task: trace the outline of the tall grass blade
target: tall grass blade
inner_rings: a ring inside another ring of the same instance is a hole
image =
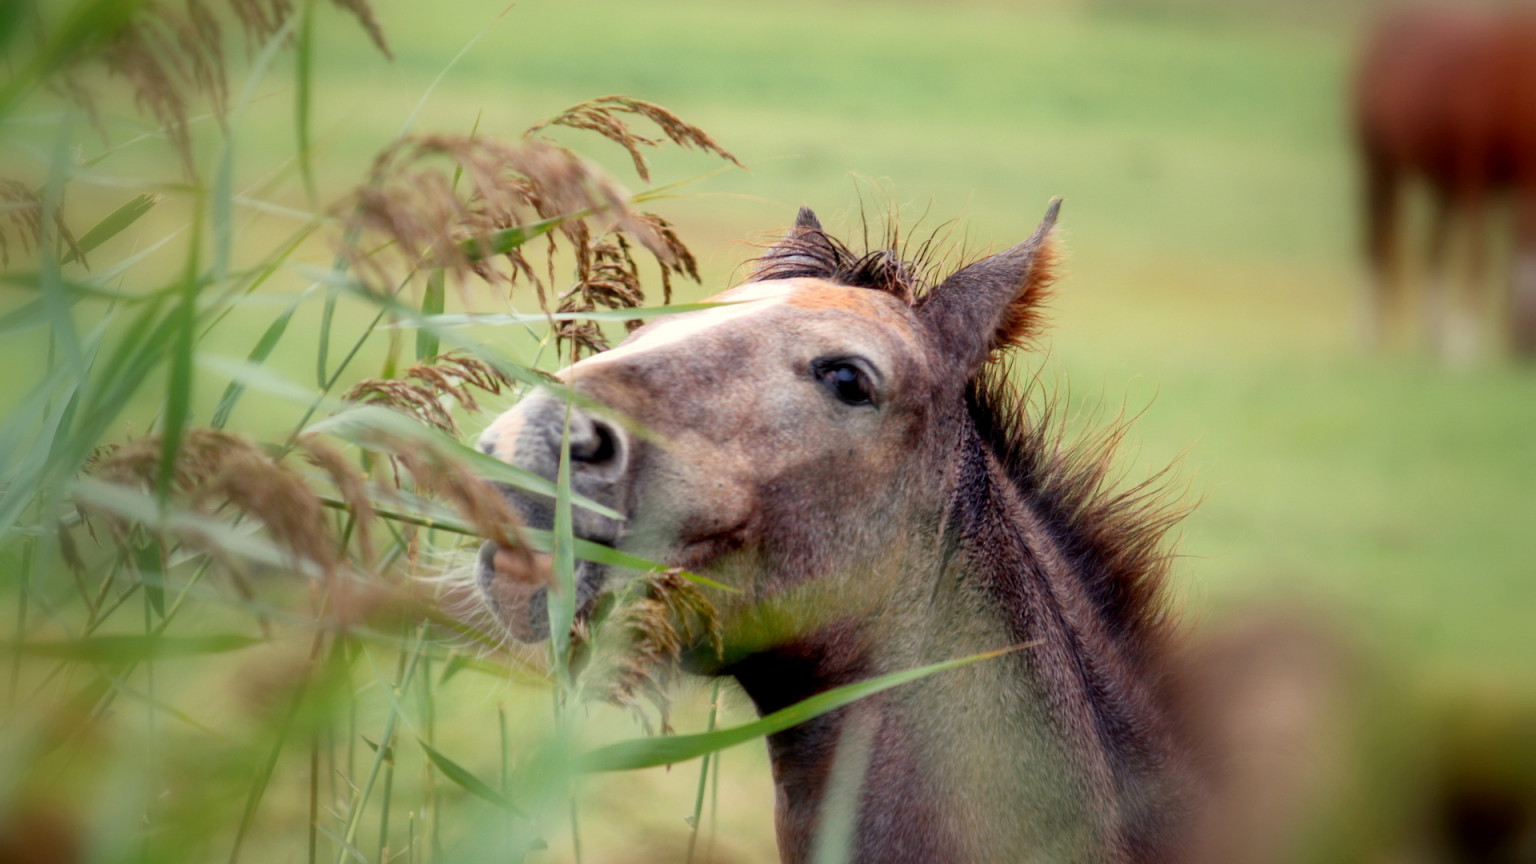
[[[441,267],[432,271],[428,278],[422,301],[421,310],[422,320],[429,320],[442,315],[444,309],[446,272]],[[430,327],[420,329],[417,334],[415,355],[418,362],[423,362],[439,354],[439,339],[435,331]]]
[[[628,770],[672,764],[719,751],[743,742],[782,731],[877,693],[935,674],[977,662],[998,657],[1030,646],[1026,644],[982,653],[888,674],[823,692],[750,723],[717,731],[691,735],[667,736],[620,741],[581,755],[577,760],[577,770],[588,773]]]
[[[93,251],[101,245],[121,233],[136,222],[163,200],[164,196],[154,193],[143,193],[129,200],[100,221],[79,238],[77,244],[81,252],[87,254]],[[74,250],[67,250],[60,263],[68,265],[77,259]]]
[[[845,721],[839,734],[815,833],[810,864],[845,864],[852,855],[873,739],[879,719],[877,714],[865,713],[851,716]]]
[[[250,102],[254,99],[257,86],[270,67],[277,53],[286,43],[296,24],[296,16],[290,14],[288,18],[268,39],[246,74],[246,80],[239,99],[232,110],[213,191],[211,219],[213,254],[212,267],[212,279],[215,284],[221,284],[227,279],[230,255],[232,251],[235,147],[239,137],[238,131]]]
[[[379,746],[376,750],[366,779],[353,795],[348,812],[345,831],[341,837],[343,849],[338,855],[336,864],[344,864],[349,847],[355,852],[356,837],[367,801],[382,769],[388,747],[393,741],[396,726],[401,714],[397,704],[389,712]],[[404,673],[394,686],[394,694],[398,696],[408,688],[413,677],[425,644],[426,628],[424,624],[418,630],[418,636],[409,656],[409,661]]]
[[[164,592],[164,569],[163,557],[160,545],[152,540],[143,543],[133,550],[134,563],[151,609],[157,616],[163,619],[165,615]]]
[[[236,864],[244,842],[268,787],[280,756],[287,743],[300,709],[308,695],[311,682],[310,677],[306,675],[295,689],[265,757],[249,790],[227,864]],[[316,663],[325,644],[326,628],[316,627],[311,641],[309,659],[311,665]],[[336,643],[332,641],[332,652],[336,650]]]
[[[202,206],[200,202],[194,211],[194,229],[178,303],[168,323],[171,328],[172,351],[162,425],[162,452],[156,486],[159,498],[163,503],[169,499],[181,442],[191,409],[193,378],[193,354],[196,338],[197,299],[201,287],[198,272],[200,228]]]
[[[719,759],[718,752],[704,755],[701,765],[692,814],[687,821],[691,828],[688,843],[685,864],[692,864],[700,831],[704,799],[710,773],[711,764]],[[713,684],[710,709],[706,726],[706,734],[714,732],[717,726],[722,686],[722,680],[717,678]]]
[[[496,232],[485,237],[473,238],[463,241],[460,246],[464,254],[472,261],[487,260],[514,250],[530,240],[548,233],[567,221],[589,215],[591,211],[582,211],[575,214],[553,217],[524,225],[514,226]]]
[[[13,71],[7,83],[0,87],[0,120],[4,119],[24,96],[77,56],[98,47],[122,28],[146,0],[82,0],[69,11],[61,24],[44,42],[25,67]]]
[[[295,126],[300,174],[309,205],[313,210],[318,199],[313,163],[311,132],[311,108],[313,88],[314,16],[315,0],[303,0],[295,49],[295,93],[294,98]]]
[[[418,738],[418,743],[436,768],[447,778],[471,794],[500,808],[513,813],[520,812],[506,796],[481,780],[470,771],[433,747],[424,740]]]
[[[71,302],[63,285],[58,263],[50,248],[56,240],[56,220],[63,201],[71,142],[72,124],[67,118],[60,126],[51,156],[49,176],[42,195],[42,207],[38,224],[39,264],[39,287],[52,319],[52,334],[67,360],[78,376],[84,376],[86,370],[74,321],[71,315]]]
[[[570,406],[567,402],[566,416],[560,444],[560,459],[557,471],[555,502],[551,535],[551,552],[554,587],[548,594],[549,598],[547,606],[550,624],[551,646],[556,682],[562,688],[570,687],[569,664],[570,635],[575,616],[576,584],[573,533],[570,452]]]
[[[375,446],[381,441],[399,441],[423,446],[474,469],[484,479],[507,484],[533,493],[554,497],[559,494],[557,485],[544,478],[491,457],[463,445],[436,430],[419,423],[400,413],[382,407],[366,405],[354,408],[313,424],[305,430],[306,434],[326,434],[363,446]],[[573,499],[577,505],[610,518],[623,519],[623,515],[612,509],[582,496]]]
[[[302,296],[295,299],[268,325],[247,359],[247,366],[260,367],[268,358],[286,331],[293,316],[303,300]],[[222,395],[213,415],[211,423],[215,428],[223,428],[245,391],[247,386],[243,379],[232,378]]]
[[[9,47],[12,41],[32,12],[34,4],[32,0],[12,0],[4,4],[0,4],[0,51],[9,57]]]
[[[108,666],[227,653],[260,644],[261,640],[235,634],[224,634],[190,637],[172,637],[153,634],[124,634],[44,642],[11,642],[5,649],[25,656],[44,657]]]

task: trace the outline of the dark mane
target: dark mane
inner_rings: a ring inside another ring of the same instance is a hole
[[[1128,426],[1121,421],[1069,442],[1059,401],[1018,387],[1013,381],[1011,365],[1005,361],[989,363],[967,386],[966,407],[979,435],[1021,495],[1043,519],[1117,641],[1143,669],[1151,665],[1168,628],[1168,609],[1162,591],[1171,555],[1164,541],[1168,531],[1188,512],[1170,495],[1166,470],[1127,488],[1117,488],[1112,475],[1113,458]]]
[[[1116,423],[1081,440],[1069,441],[1054,399],[1018,387],[1012,380],[1012,365],[1005,354],[982,367],[966,388],[966,407],[978,433],[1017,490],[1047,524],[1116,641],[1145,669],[1163,644],[1169,616],[1162,592],[1170,556],[1164,541],[1167,533],[1188,511],[1172,502],[1165,471],[1129,488],[1117,488],[1111,475],[1113,456],[1127,428]],[[916,245],[916,256],[906,259],[901,253],[915,245],[889,232],[880,249],[857,252],[820,229],[800,227],[756,262],[753,279],[811,277],[890,293],[916,305],[931,286],[931,273],[961,269],[947,262],[937,233]]]
[[[915,295],[917,286],[906,264],[889,249],[856,254],[841,242],[817,229],[802,229],[793,236],[790,247],[781,246],[759,259],[752,278],[761,280],[806,277],[817,277],[852,287],[868,288],[885,292],[909,300]]]
[[[946,263],[946,226],[940,226],[920,243],[903,236],[892,220],[878,244],[870,244],[868,222],[866,218],[864,251],[856,251],[818,227],[798,227],[777,241],[764,255],[750,262],[753,280],[805,277],[821,278],[851,287],[867,288],[889,293],[912,304],[931,285],[940,265]]]

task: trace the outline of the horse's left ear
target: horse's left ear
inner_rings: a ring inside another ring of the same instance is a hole
[[[993,353],[1024,342],[1037,335],[1040,327],[1040,304],[1053,278],[1054,250],[1049,240],[1060,206],[1060,198],[1054,198],[1041,223],[1028,240],[1008,250],[973,263],[950,276],[923,298],[916,311],[938,340],[944,355],[953,359],[968,376]]]
[[[783,278],[802,276],[825,278],[830,277],[838,261],[837,248],[811,209],[801,206],[794,225],[786,235],[758,260],[753,272],[752,279]]]

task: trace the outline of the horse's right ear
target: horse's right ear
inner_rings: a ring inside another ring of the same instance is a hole
[[[919,301],[917,312],[939,343],[942,352],[958,366],[966,379],[994,352],[1027,342],[1040,331],[1040,306],[1053,279],[1052,266],[1055,255],[1049,239],[1059,211],[1060,199],[1053,199],[1040,225],[1029,239],[1015,247],[976,262],[951,275]]]
[[[832,240],[827,236],[814,212],[809,207],[800,207],[794,225],[786,235],[758,260],[752,274],[752,279],[803,277],[827,278],[831,276],[838,260],[837,248]]]

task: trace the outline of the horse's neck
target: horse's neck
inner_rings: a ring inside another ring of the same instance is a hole
[[[831,688],[887,672],[1022,643],[1030,646],[1016,653],[931,676],[772,736],[768,743],[776,780],[780,850],[786,862],[806,861],[841,772],[864,769],[854,841],[854,861],[918,861],[1109,860],[1150,857],[1160,826],[1143,823],[1166,804],[1166,790],[1158,788],[1167,742],[1142,682],[1123,680],[1127,670],[1082,597],[1081,587],[1051,547],[1051,539],[983,452],[978,463],[958,466],[959,494],[946,531],[914,532],[934,537],[934,547],[901,556],[918,567],[878,582],[911,594],[910,602],[889,603],[878,616],[834,621],[744,661],[731,670],[764,714]]]

